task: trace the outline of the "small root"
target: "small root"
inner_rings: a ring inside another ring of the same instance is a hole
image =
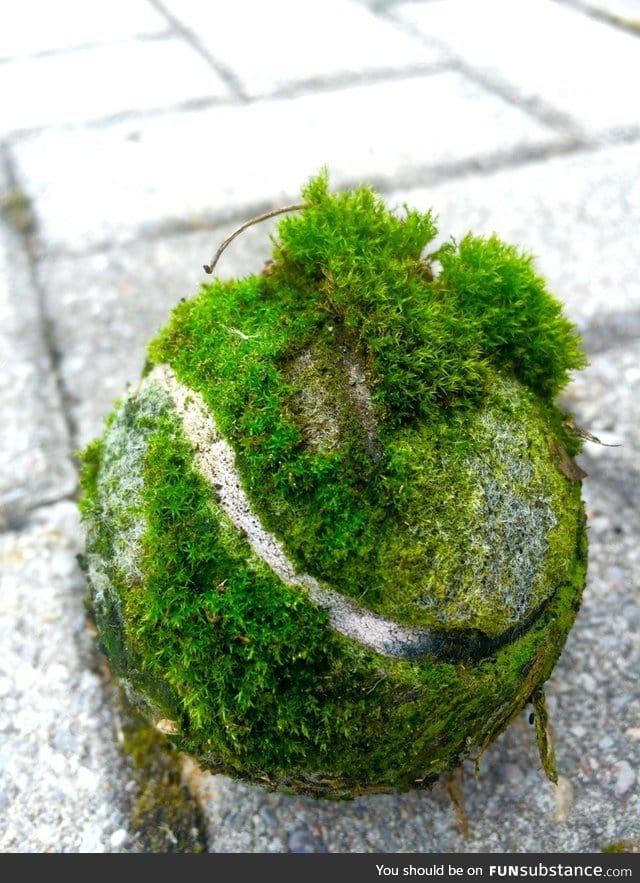
[[[469,836],[468,820],[465,807],[464,782],[464,771],[462,766],[460,766],[450,772],[444,774],[442,781],[445,789],[449,797],[455,811],[460,831],[464,838]]]

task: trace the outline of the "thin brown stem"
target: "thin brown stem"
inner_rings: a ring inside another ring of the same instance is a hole
[[[215,253],[210,263],[202,266],[207,274],[211,274],[213,271],[221,255],[226,248],[236,237],[250,226],[254,224],[278,215],[283,213],[301,210],[307,208],[307,203],[299,203],[277,208],[261,214],[245,222],[231,233],[221,244]]]

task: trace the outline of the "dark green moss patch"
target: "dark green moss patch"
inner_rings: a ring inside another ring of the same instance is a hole
[[[139,847],[145,852],[158,853],[206,853],[205,825],[200,809],[182,781],[178,754],[123,697],[120,713],[120,719],[124,738],[123,749],[131,761],[137,788],[131,811],[131,830]]]

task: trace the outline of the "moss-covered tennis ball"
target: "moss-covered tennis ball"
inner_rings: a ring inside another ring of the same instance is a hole
[[[535,705],[543,767],[554,776],[542,691],[574,621],[585,582],[586,538],[579,469],[572,460],[580,447],[579,433],[554,402],[558,392],[584,361],[578,336],[526,256],[495,238],[468,237],[424,254],[437,231],[431,214],[390,212],[368,187],[332,194],[322,174],[305,187],[303,209],[280,220],[270,263],[260,275],[210,284],[176,307],[167,325],[150,344],[143,379],[118,402],[102,434],[82,454],[82,514],[87,536],[85,560],[95,618],[105,653],[135,704],[180,748],[208,770],[285,791],[333,798],[422,787],[480,753],[530,701]]]

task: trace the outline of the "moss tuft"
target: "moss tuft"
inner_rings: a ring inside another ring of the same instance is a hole
[[[561,304],[548,293],[544,280],[534,270],[532,256],[521,254],[514,246],[503,243],[494,235],[484,238],[467,234],[458,245],[448,243],[438,251],[437,258],[443,267],[436,285],[467,320],[477,325],[484,353],[495,363],[511,372],[521,381],[543,397],[551,399],[567,384],[571,371],[585,367],[586,363],[579,337],[574,327],[562,313]]]

